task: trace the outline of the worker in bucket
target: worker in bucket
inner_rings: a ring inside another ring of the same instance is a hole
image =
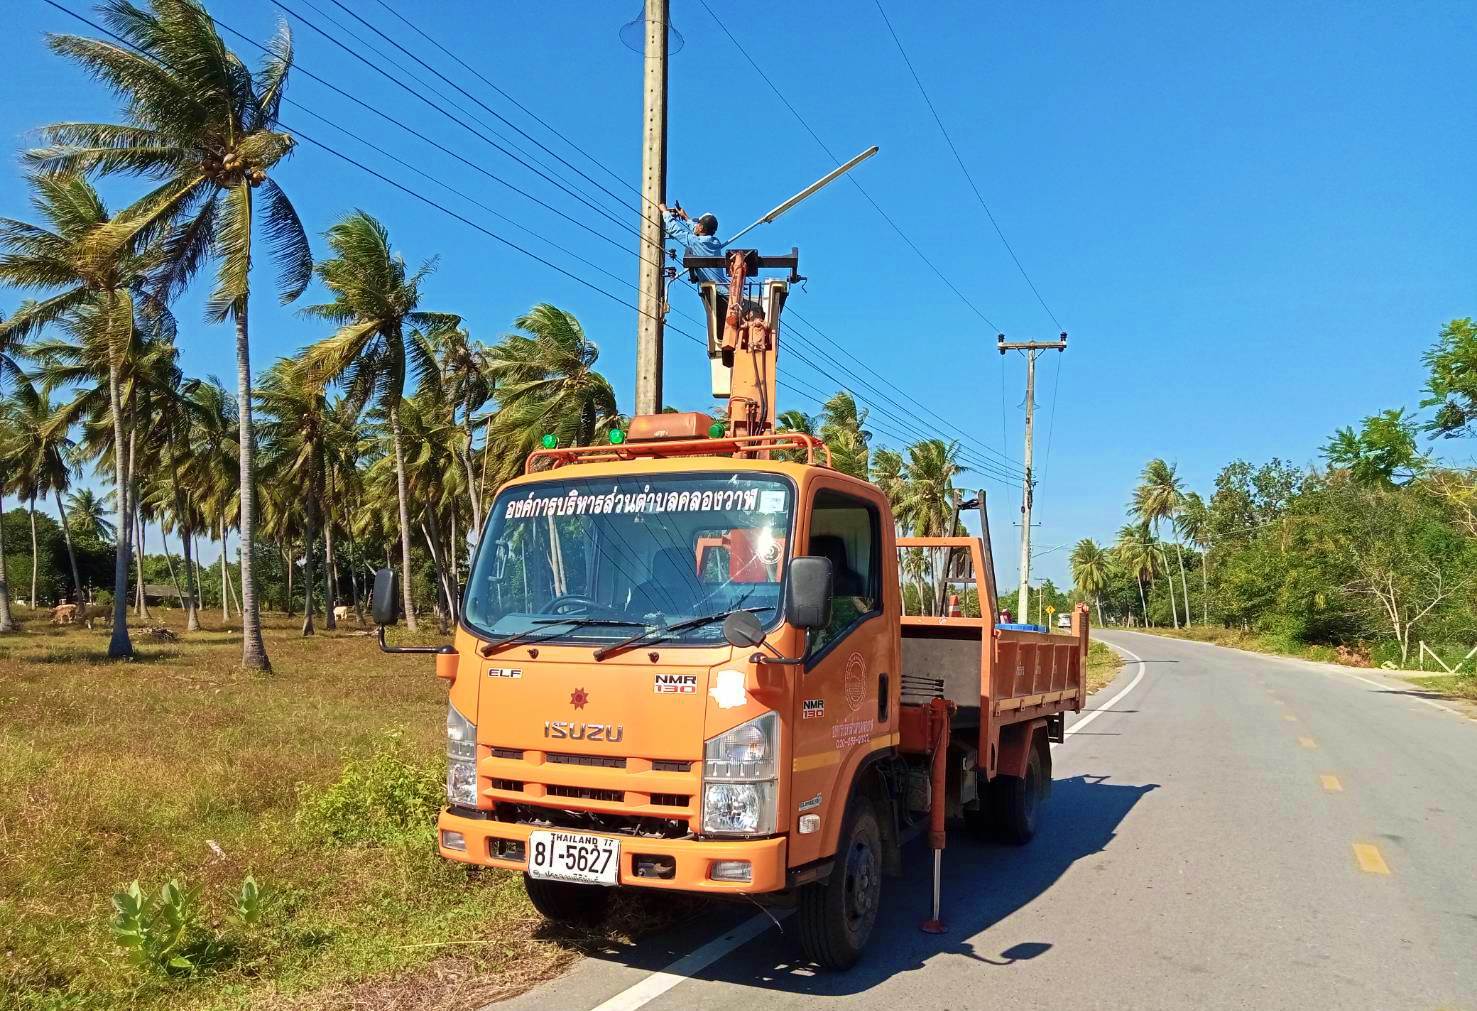
[[[671,208],[658,204],[663,215],[665,232],[671,238],[681,243],[695,256],[721,257],[724,253],[724,244],[717,236],[718,220],[712,213],[704,213],[694,221],[678,202]],[[728,279],[720,270],[704,269],[697,272],[703,279],[722,284]]]

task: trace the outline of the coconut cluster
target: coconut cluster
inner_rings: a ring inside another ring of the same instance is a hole
[[[255,188],[267,179],[266,172],[262,167],[245,160],[233,151],[228,151],[221,156],[207,155],[201,164],[204,170],[217,185],[228,186],[244,181]]]

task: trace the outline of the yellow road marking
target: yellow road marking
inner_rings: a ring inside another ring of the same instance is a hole
[[[1321,774],[1320,779],[1322,786],[1326,791],[1333,792],[1342,792],[1343,789],[1340,781],[1336,776],[1328,774]]]
[[[1307,737],[1299,737],[1298,742],[1300,746],[1306,749],[1316,749],[1317,745],[1313,738]]]
[[[1290,714],[1284,714],[1283,720],[1289,722],[1296,722],[1298,718],[1294,715]]]
[[[1382,875],[1387,875],[1391,873],[1377,846],[1365,843],[1354,843],[1353,848],[1356,859],[1361,870],[1367,873]]]

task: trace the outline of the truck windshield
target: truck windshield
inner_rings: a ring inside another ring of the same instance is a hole
[[[505,490],[494,503],[467,588],[463,615],[471,629],[496,640],[538,628],[539,640],[609,642],[627,638],[642,627],[666,626],[696,617],[741,608],[754,611],[766,627],[777,621],[790,538],[793,492],[789,482],[777,477],[703,473],[546,481]],[[663,641],[696,643],[721,640],[721,621],[675,630]],[[605,619],[566,627],[548,620],[561,617]]]

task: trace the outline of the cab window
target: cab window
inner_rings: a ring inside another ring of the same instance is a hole
[[[876,508],[867,502],[835,491],[821,490],[814,497],[808,554],[830,559],[833,576],[833,603],[830,625],[812,632],[811,653],[818,652],[845,635],[852,626],[879,609],[881,580],[880,561],[880,520]]]

